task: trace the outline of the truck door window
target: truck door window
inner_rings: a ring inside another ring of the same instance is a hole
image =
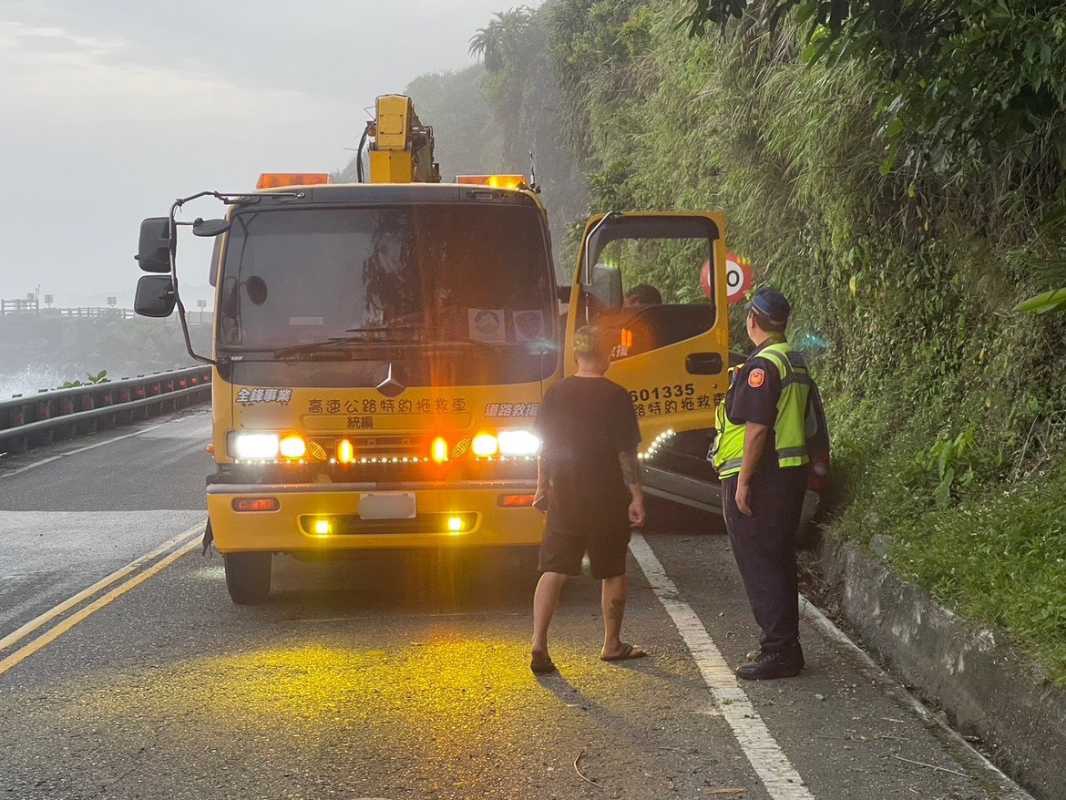
[[[695,337],[707,331],[716,323],[716,309],[701,287],[700,276],[703,264],[714,259],[713,244],[718,235],[712,222],[704,218],[623,218],[602,226],[590,241],[591,269],[585,270],[585,319],[605,329],[616,342],[612,354],[614,360],[624,359]]]

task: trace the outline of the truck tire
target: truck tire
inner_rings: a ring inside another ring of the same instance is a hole
[[[269,595],[271,580],[271,553],[232,553],[223,555],[227,588],[233,602],[240,605],[255,605],[263,603]]]

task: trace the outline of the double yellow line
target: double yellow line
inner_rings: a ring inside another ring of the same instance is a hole
[[[160,572],[198,546],[204,523],[200,522],[163,543],[158,547],[117,570],[26,623],[0,640],[0,653],[17,644],[36,631],[72,609],[81,605],[76,611],[0,660],[0,676],[5,673],[116,599]],[[119,581],[123,581],[84,606],[80,604]]]

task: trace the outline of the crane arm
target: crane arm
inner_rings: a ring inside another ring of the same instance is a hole
[[[367,126],[371,139],[369,151],[370,183],[406,183],[417,182],[440,183],[439,165],[434,159],[434,141],[433,128],[422,123],[416,113],[411,98],[403,95],[382,95],[375,100],[375,119]]]

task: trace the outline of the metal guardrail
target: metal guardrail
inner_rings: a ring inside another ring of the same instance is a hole
[[[56,390],[0,401],[0,452],[22,452],[29,448],[51,444],[54,440],[95,433],[100,430],[126,424],[209,400],[211,389],[211,371],[209,367],[193,367],[133,378]]]

